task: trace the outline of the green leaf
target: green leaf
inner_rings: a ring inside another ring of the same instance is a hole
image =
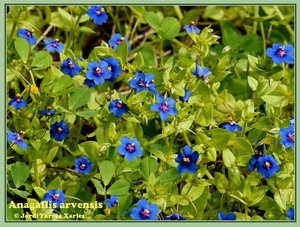
[[[206,103],[206,105],[202,108],[197,111],[195,115],[197,116],[195,120],[196,123],[206,127],[210,125],[212,119],[214,107],[212,103]]]
[[[248,76],[247,79],[248,79],[248,83],[250,87],[253,91],[257,90],[258,82],[256,79],[250,76]]]
[[[155,173],[156,172],[158,168],[158,164],[156,160],[154,158],[150,157],[147,157],[142,160],[140,170],[141,168],[141,172],[145,179],[147,179],[149,177],[151,173]]]
[[[29,49],[30,47],[26,39],[19,37],[18,36],[14,42],[15,48],[21,59],[24,63],[26,63],[28,58],[29,53]]]
[[[273,127],[270,122],[266,119],[264,118],[259,119],[256,123],[255,123],[251,125],[252,128],[259,129],[263,131],[268,131],[272,129]]]
[[[242,38],[241,45],[240,47],[242,51],[259,54],[262,52],[262,46],[263,46],[261,38],[255,34],[251,33],[246,36]]]
[[[59,176],[57,177],[53,180],[51,181],[47,187],[48,190],[51,190],[62,189],[62,181],[60,177]]]
[[[35,186],[34,188],[33,186],[33,188],[35,192],[38,196],[40,200],[43,200],[44,198],[44,196],[47,192],[48,191],[40,187]]]
[[[25,163],[17,161],[11,168],[11,175],[15,186],[18,188],[23,185],[26,181],[30,174],[29,168]]]
[[[73,27],[74,19],[72,16],[63,9],[62,8],[58,8],[58,12],[63,20],[68,26]]]
[[[88,103],[90,96],[90,92],[87,88],[83,87],[78,87],[71,95],[68,101],[69,108],[72,110],[82,106]]]
[[[126,180],[124,179],[120,179],[118,180],[107,190],[107,194],[112,195],[124,195],[128,192],[130,187],[130,183]]]
[[[161,37],[162,34],[162,37],[160,38],[167,39],[171,39],[175,38],[179,34],[181,27],[180,23],[176,18],[172,17],[166,17],[163,21],[161,25],[161,27],[159,31],[158,29],[158,33]]]
[[[219,192],[223,194],[224,192],[225,194],[228,187],[228,181],[224,175],[218,172],[215,172],[214,177],[215,186],[216,186]]]
[[[51,66],[53,63],[53,59],[51,55],[48,51],[38,51],[40,52],[36,53],[31,65],[31,67],[45,68]]]
[[[7,211],[6,215],[7,215],[6,217],[8,221],[17,220],[21,220],[21,216],[22,216],[24,212],[22,208],[13,208],[18,206],[14,203],[16,202],[11,201],[10,204],[7,204],[7,208],[6,212]]]
[[[282,195],[278,192],[276,191],[274,194],[274,199],[278,205],[278,206],[284,210],[286,210],[286,202],[284,196],[285,195]]]
[[[133,196],[129,193],[119,198],[118,203],[118,216],[120,216],[131,207],[133,198]]]
[[[73,84],[73,80],[69,77],[71,76],[64,75],[60,77],[56,83],[52,91],[54,93],[70,86]]]
[[[179,172],[178,172],[176,168],[172,168],[164,172],[160,175],[157,178],[157,180],[161,182],[163,184],[171,182],[176,182],[179,177],[181,176]]]
[[[116,51],[117,56],[119,56],[122,60],[122,64],[125,64],[127,60],[128,54],[128,45],[126,41],[125,40],[121,42],[117,48]]]
[[[99,111],[93,110],[89,110],[85,111],[81,111],[74,113],[78,116],[85,117],[93,117],[97,116],[98,112]]]
[[[92,34],[96,33],[96,32],[88,27],[81,26],[79,29],[81,31],[85,33]]]
[[[7,190],[10,191],[19,196],[26,199],[30,194],[29,192],[21,190],[15,189],[11,189]]]
[[[91,179],[91,180],[95,187],[97,191],[97,193],[101,195],[105,195],[104,189],[100,182],[99,181],[95,179]]]
[[[147,21],[149,25],[157,31],[158,31],[160,27],[159,18],[156,13],[152,12],[146,12],[144,16],[146,21]]]
[[[229,46],[236,50],[240,44],[241,34],[241,33],[232,22],[227,21],[221,24],[222,37],[222,41],[224,46]]]
[[[99,166],[99,170],[102,178],[102,180],[105,186],[109,184],[113,176],[115,169],[114,163],[113,163],[110,161],[104,160],[106,161],[101,162]]]
[[[227,168],[232,167],[230,166],[234,165],[235,159],[235,157],[232,152],[228,149],[224,150],[222,153],[222,157],[224,164]]]
[[[236,140],[236,144],[238,147],[240,151],[240,155],[252,155],[254,154],[253,149],[250,143],[245,139],[241,137],[238,137]]]
[[[160,159],[165,162],[166,160],[166,158],[163,152],[158,149],[153,148],[149,148],[148,151],[150,152]]]
[[[248,195],[247,200],[246,200],[249,206],[252,206],[256,204],[262,200],[268,190],[268,189],[260,187],[255,187],[255,190],[251,192],[252,193]]]

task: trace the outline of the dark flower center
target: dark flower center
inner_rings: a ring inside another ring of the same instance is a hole
[[[182,220],[182,216],[179,214],[174,214],[169,218],[172,220]]]
[[[75,68],[75,64],[72,63],[74,62],[69,62],[68,65],[69,70],[70,69],[74,69]]]
[[[106,10],[103,8],[101,8],[101,10],[96,11],[96,13],[99,17],[102,13],[103,12]]]
[[[122,101],[118,101],[116,104],[116,107],[121,109],[123,106],[123,105]]]
[[[56,39],[55,41],[51,43],[51,46],[55,48],[59,47],[58,46],[58,41]]]
[[[165,102],[159,106],[159,109],[163,112],[168,112],[170,108],[169,107],[168,103],[166,102]]]
[[[18,141],[23,141],[21,135],[20,134],[17,136],[15,136],[15,139]]]
[[[134,143],[130,143],[132,144],[128,143],[126,146],[126,150],[131,153],[132,152],[134,152],[136,150],[135,145]]]
[[[256,150],[256,156],[258,157],[262,157],[264,153],[263,150]]]
[[[115,207],[118,203],[118,201],[114,201],[112,205],[112,207]]]
[[[138,81],[138,86],[143,87],[145,87],[144,81],[141,79]]]
[[[19,97],[17,97],[15,101],[18,103],[20,103],[21,102],[21,98]]]
[[[149,81],[151,82],[146,83],[146,87],[149,87],[153,82],[154,84],[154,80]]]
[[[85,170],[86,168],[86,164],[80,164],[79,168],[82,170]]]
[[[191,157],[187,156],[186,156],[182,158],[183,162],[187,164],[191,163],[192,161]]]
[[[64,130],[60,127],[58,127],[56,131],[58,132],[56,133],[60,133]]]
[[[294,133],[289,133],[288,136],[287,136],[290,141],[294,142]]]
[[[61,194],[54,194],[52,197],[53,201],[54,199],[55,201],[59,199],[60,195]]]
[[[150,216],[150,211],[147,209],[142,209],[141,212],[141,216],[145,218],[149,218]]]
[[[94,70],[94,74],[98,76],[100,76],[102,74],[102,70],[98,67]]]
[[[32,32],[31,31],[27,31],[25,34],[27,35],[25,36],[32,37]]]
[[[271,165],[269,162],[265,162],[264,166],[268,169],[270,169]]]
[[[277,55],[281,57],[284,57],[286,55],[286,51],[284,50],[284,46],[281,46],[279,50],[277,51]]]
[[[116,41],[117,45],[118,45],[125,39],[122,37]]]

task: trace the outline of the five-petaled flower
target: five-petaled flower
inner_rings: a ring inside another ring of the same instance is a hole
[[[68,124],[66,122],[62,121],[58,122],[56,122],[49,127],[51,127],[50,131],[51,137],[55,139],[57,141],[63,141],[67,136],[68,138],[69,131]]]
[[[17,94],[17,97],[10,100],[8,104],[10,107],[11,105],[17,110],[23,107],[27,107],[28,105],[28,103],[24,100],[22,99],[20,94]]]
[[[223,128],[228,130],[232,132],[236,131],[234,130],[242,131],[242,127],[234,122],[232,118],[229,118],[229,123],[222,123],[220,126],[220,128]]]
[[[93,163],[89,161],[90,160],[86,157],[82,157],[75,160],[75,168],[77,172],[82,172],[80,173],[88,174],[93,166]]]
[[[257,168],[257,172],[262,173],[262,176],[265,178],[269,178],[273,176],[271,175],[277,174],[280,169],[280,166],[277,164],[278,162],[274,157],[273,155],[263,155],[263,156],[258,158]]]
[[[125,155],[126,159],[129,161],[134,161],[135,159],[135,157],[141,157],[143,153],[143,151],[140,147],[140,143],[136,138],[130,139],[130,138],[126,136],[121,138],[121,145],[118,146],[118,153],[121,155]]]
[[[286,215],[290,220],[294,220],[294,207],[291,207],[286,213]]]
[[[137,203],[137,209],[136,207],[132,208],[130,213],[130,217],[137,220],[158,220],[158,218],[156,214],[159,212],[159,208],[158,208],[157,204],[152,204],[148,205],[148,201],[145,199],[140,199]]]
[[[8,137],[8,141],[15,143],[21,147],[22,149],[26,149],[28,148],[28,144],[27,143],[23,141],[22,137],[25,133],[26,132],[22,131],[19,133],[12,132],[8,130],[7,131]]]
[[[57,112],[53,110],[52,109],[51,107],[47,107],[46,110],[41,110],[36,113],[39,114],[43,114],[41,115],[51,116],[55,114]],[[59,115],[61,115],[60,113]]]
[[[183,27],[186,31],[188,33],[192,33],[194,30],[196,34],[199,34],[200,33],[200,29],[199,29],[195,26],[195,22],[193,20],[190,25],[186,25]]]
[[[116,99],[116,100],[111,101],[108,107],[110,112],[111,111],[112,111],[116,117],[120,117],[124,114],[128,113],[129,109],[127,105],[121,100],[120,99]]]
[[[27,29],[20,29],[19,31],[18,29],[17,35],[25,39],[26,39],[29,44],[36,44],[36,39],[34,35],[33,36],[34,29],[29,30]]]
[[[131,42],[129,42],[127,37],[122,37],[119,33],[115,33],[115,35],[114,33],[112,39],[109,39],[108,44],[112,46],[113,46],[114,51],[116,51],[118,46],[121,45],[119,44],[125,40],[127,43],[128,47],[128,51],[132,50],[131,49],[130,45],[129,47],[130,43]]]
[[[200,156],[198,152],[194,151],[194,153],[192,147],[186,146],[184,146],[183,151],[183,152],[178,153],[178,157],[175,160],[175,161],[180,164],[177,167],[178,172],[181,174],[188,172],[192,174],[196,173],[198,169],[198,165],[196,164],[199,157]]]
[[[134,75],[136,75],[136,79],[131,79],[129,84],[132,88],[136,88],[136,93],[138,93],[142,91],[148,90],[155,94],[156,95],[158,94],[158,90],[157,92],[156,87],[154,81],[154,75],[150,73],[147,73],[146,76],[143,72],[139,71]]]
[[[88,69],[89,69],[86,73],[86,78],[90,80],[94,80],[94,82],[96,85],[100,85],[104,83],[105,81],[105,79],[109,79],[111,76],[111,71],[108,70],[108,63],[102,60],[97,63],[95,61],[91,61],[88,65]]]
[[[76,64],[74,60],[70,58],[66,58],[68,59],[64,60],[62,65],[61,66],[61,71],[65,73],[65,74],[71,76],[69,77],[74,77],[74,76],[79,74],[82,69],[78,64]]]
[[[108,19],[108,17],[106,13],[104,8],[101,6],[90,6],[90,7],[87,12],[88,16],[92,18],[93,18],[93,22],[96,24],[101,25],[102,23],[106,23]]]
[[[165,220],[186,220],[186,218],[182,217],[181,214],[177,213],[175,213],[169,216],[165,217]]]
[[[177,116],[176,115],[178,114],[178,110],[173,106],[177,103],[170,97],[165,100],[163,96],[158,95],[157,98],[158,104],[152,104],[150,107],[150,109],[156,111],[160,113],[161,120],[163,121],[167,120],[169,115]]]
[[[268,144],[263,144],[259,146],[258,145],[255,149],[255,152],[256,154],[252,156],[253,157],[249,160],[249,164],[251,165],[248,166],[248,170],[253,171],[257,168],[258,159],[264,155],[264,149],[266,149],[267,150],[269,146]]]
[[[224,212],[219,212],[218,215],[219,220],[236,220],[236,214],[234,213],[230,213],[226,215]]]
[[[119,196],[111,196],[110,199],[106,199],[106,204],[109,208],[113,208],[113,207],[117,206],[119,198]]]
[[[196,69],[194,70],[192,70],[192,74],[196,76],[198,76],[204,78],[205,78],[212,74],[213,73],[209,71],[209,67],[206,67],[204,68],[197,64],[196,65]]]
[[[44,201],[48,201],[51,202],[50,205],[51,207],[55,208],[57,207],[58,209],[61,205],[61,204],[65,203],[65,200],[66,196],[62,190],[56,189],[58,190],[48,190],[48,194],[47,192],[44,196]]]
[[[184,102],[188,102],[189,99],[192,94],[192,92],[185,89],[184,88],[185,92],[185,95],[184,96],[180,96],[179,99]]]
[[[281,128],[279,131],[279,135],[283,138],[280,141],[280,143],[284,145],[285,148],[292,147],[290,148],[294,149],[294,124],[290,124],[288,128]]]
[[[50,38],[49,40],[45,39],[43,40],[46,45],[46,50],[49,51],[55,51],[59,53],[62,53],[62,51],[64,48],[64,44],[60,42],[59,43],[59,39],[56,39],[54,40]]]
[[[272,57],[272,61],[276,64],[279,64],[285,62],[289,64],[294,64],[294,57],[293,52],[294,54],[294,49],[292,45],[290,44],[289,44],[285,46],[282,44],[277,44],[273,43],[272,46],[272,48],[267,48],[266,53],[269,57]]]
[[[122,69],[120,65],[119,66],[119,62],[118,59],[117,59],[113,57],[109,57],[108,59],[103,59],[103,61],[104,61],[108,64],[108,68],[107,68],[111,73],[111,77],[105,80],[108,81],[115,81],[117,77],[121,75],[121,69]]]

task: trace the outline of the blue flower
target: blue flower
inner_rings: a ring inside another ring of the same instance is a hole
[[[57,112],[53,110],[52,109],[51,107],[47,107],[46,110],[41,110],[36,113],[39,114],[43,114],[41,115],[51,116],[55,114]],[[59,115],[61,115],[60,113]]]
[[[91,80],[86,78],[87,79],[85,79],[83,84],[91,88],[95,88],[96,86],[95,82],[93,81],[95,80]]]
[[[89,161],[90,160],[86,157],[82,157],[75,160],[75,168],[77,172],[82,172],[80,173],[88,174],[93,166],[93,163]]]
[[[143,153],[143,151],[140,147],[140,142],[135,138],[134,137],[131,141],[130,138],[125,136],[121,138],[121,143],[123,143],[119,146],[118,147],[118,153],[121,155],[125,155],[126,159],[129,161],[134,161],[135,159],[135,157],[141,157]]]
[[[158,220],[158,218],[156,214],[159,212],[159,209],[157,205],[156,204],[152,204],[148,205],[148,201],[145,199],[140,199],[137,203],[138,208],[132,208],[130,213],[130,217],[137,220]]]
[[[257,168],[258,159],[264,155],[264,147],[267,150],[269,146],[268,144],[263,144],[259,146],[258,145],[255,149],[255,153],[257,153],[251,157],[253,158],[249,160],[249,164],[251,165],[248,166],[248,170],[253,171]]]
[[[106,199],[106,205],[110,208],[115,207],[118,203],[119,196],[111,196],[110,199]]]
[[[289,64],[294,64],[294,57],[293,52],[294,54],[294,49],[292,45],[290,44],[289,44],[285,46],[282,44],[277,44],[273,43],[272,46],[272,48],[267,48],[266,53],[269,57],[272,57],[272,61],[276,64],[279,64],[285,62]]]
[[[111,77],[105,80],[108,81],[115,81],[117,77],[121,75],[121,69],[122,69],[120,65],[119,66],[119,62],[118,59],[117,59],[113,57],[109,57],[108,59],[103,59],[103,61],[104,61],[108,64],[108,68],[107,68],[111,73]]]
[[[178,157],[175,160],[175,161],[180,164],[177,167],[178,172],[181,174],[188,172],[192,174],[196,173],[198,169],[198,165],[196,163],[199,157],[200,156],[198,152],[194,151],[194,153],[192,147],[186,146],[183,148],[183,152],[178,153]]]
[[[51,204],[50,206],[52,207],[51,205],[55,205],[53,207],[56,208],[56,207],[60,207],[61,205],[61,204],[65,203],[65,200],[66,196],[63,191],[58,189],[59,190],[48,190],[48,194],[47,192],[44,196],[44,201],[49,201],[50,203]]]
[[[75,75],[79,74],[82,69],[78,64],[76,64],[74,60],[70,58],[69,58],[65,60],[64,60],[62,65],[61,66],[61,71],[70,76],[70,77],[74,77]]]
[[[165,220],[186,220],[186,218],[182,217],[181,214],[177,213],[175,213],[169,216],[165,217]]]
[[[105,79],[109,79],[111,77],[111,73],[108,69],[108,64],[104,61],[100,61],[97,63],[94,61],[93,61],[88,64],[88,69],[89,69],[86,73],[86,77],[91,80],[95,80],[94,81],[96,85],[100,85],[104,83],[105,81]]]
[[[34,35],[33,34],[34,30],[32,28],[31,30],[25,29],[20,29],[19,31],[18,29],[17,35],[25,39],[26,39],[29,44],[36,44],[36,39]]]
[[[280,143],[284,145],[285,148],[292,147],[293,150],[294,148],[294,124],[290,124],[288,128],[281,128],[279,131],[279,135],[283,138],[280,141]]]
[[[23,107],[27,107],[28,105],[28,103],[24,100],[22,99],[20,94],[17,94],[17,97],[10,100],[8,104],[10,107],[11,105],[17,110]]]
[[[131,79],[130,81],[130,85],[132,88],[136,88],[136,93],[138,93],[142,91],[148,90],[155,94],[156,96],[158,93],[158,92],[154,83],[154,75],[150,73],[147,73],[146,76],[143,72],[139,71],[134,75],[136,75],[136,79]]]
[[[223,212],[219,212],[218,215],[219,220],[236,220],[236,214],[234,213],[230,213],[227,215]]]
[[[67,136],[68,138],[69,131],[68,124],[66,122],[62,121],[58,122],[56,122],[50,126],[51,128],[50,130],[51,138],[53,138],[57,141],[63,141]]]
[[[273,155],[263,155],[262,157],[258,158],[257,168],[257,172],[262,173],[262,176],[265,178],[269,178],[273,176],[271,175],[278,174],[276,173],[280,170],[280,166],[277,164],[278,162],[274,157]]]
[[[188,102],[189,99],[192,94],[192,92],[185,89],[185,95],[184,96],[180,96],[179,99],[184,102]]]
[[[192,74],[196,76],[202,76],[200,77],[205,78],[212,74],[213,73],[209,71],[209,67],[202,68],[200,65],[196,64],[196,70],[192,70]]]
[[[7,130],[8,137],[8,141],[15,143],[21,147],[22,149],[26,149],[28,148],[28,144],[27,143],[23,141],[22,137],[25,133],[26,132],[22,131],[18,134],[19,133],[10,132],[12,131]]]
[[[121,117],[123,114],[128,113],[129,109],[125,103],[121,100],[120,99],[116,99],[116,100],[110,102],[109,107],[108,105],[109,111],[115,112],[114,113],[114,115],[117,117]]]
[[[195,23],[193,20],[190,25],[186,25],[183,27],[186,31],[188,33],[192,33],[194,30],[197,35],[198,33],[199,35],[200,31],[195,25]]]
[[[131,49],[130,45],[129,47],[130,43],[131,42],[129,42],[127,37],[122,37],[120,34],[116,33],[114,35],[113,33],[113,38],[108,41],[108,44],[112,46],[113,46],[114,51],[116,51],[117,48],[120,44],[122,42],[125,40],[127,42],[128,46],[128,51],[132,50]]]
[[[106,23],[108,19],[108,17],[106,13],[104,8],[101,6],[90,6],[90,7],[87,12],[88,16],[91,16],[89,17],[93,18],[93,22],[96,24],[101,25],[102,23]]]
[[[286,213],[286,215],[290,220],[294,220],[294,207],[291,207]]]
[[[224,123],[220,125],[220,128],[223,128],[228,130],[232,132],[236,131],[234,130],[242,131],[242,127],[235,123],[232,119],[233,118],[229,118],[230,123]]]
[[[155,111],[160,112],[160,116],[162,121],[164,121],[168,119],[168,115],[172,115],[175,116],[178,114],[178,110],[174,107],[173,106],[177,103],[170,97],[165,100],[163,96],[157,96],[157,98],[158,104],[152,104],[150,107],[150,109]]]
[[[46,50],[49,51],[55,51],[59,53],[62,53],[62,49],[64,49],[64,44],[59,42],[59,39],[56,39],[54,40],[50,38],[49,40],[45,39],[43,40],[46,45]]]

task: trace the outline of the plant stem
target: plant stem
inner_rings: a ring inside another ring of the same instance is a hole
[[[259,17],[259,6],[254,6],[254,15],[255,17]],[[257,21],[254,21],[253,26],[253,33],[256,34],[257,32]]]
[[[163,64],[163,40],[161,40],[160,45],[160,65],[162,68]]]
[[[283,20],[285,19],[285,18],[278,7],[279,6],[273,6],[276,12],[282,21]],[[285,26],[286,28],[292,36],[291,37],[291,38],[294,43],[294,37],[295,35],[293,30],[287,23]]]
[[[40,37],[37,41],[36,44],[34,44],[31,48],[32,51],[34,49],[36,45],[39,45],[37,44],[43,40],[43,39],[54,26],[52,25],[50,25],[46,30]]]
[[[183,132],[182,133],[184,138],[188,146],[192,146],[192,145],[185,131]]]
[[[261,32],[263,44],[263,57],[265,60],[266,56],[266,41],[264,29],[262,20],[261,22],[259,22]]]
[[[38,152],[34,149],[33,148],[32,154],[34,169],[34,173],[36,186],[40,187],[40,181],[38,172],[37,159],[37,153],[35,152]]]
[[[179,6],[173,6],[175,12],[179,20],[182,20],[183,19],[183,15]]]
[[[165,121],[161,121],[162,130],[162,134],[166,133],[165,132],[165,126],[166,128],[165,123]],[[168,151],[170,146],[168,138],[166,136],[165,141],[166,145],[168,149]]]
[[[214,178],[207,169],[205,173],[206,175],[209,179],[214,179]]]

